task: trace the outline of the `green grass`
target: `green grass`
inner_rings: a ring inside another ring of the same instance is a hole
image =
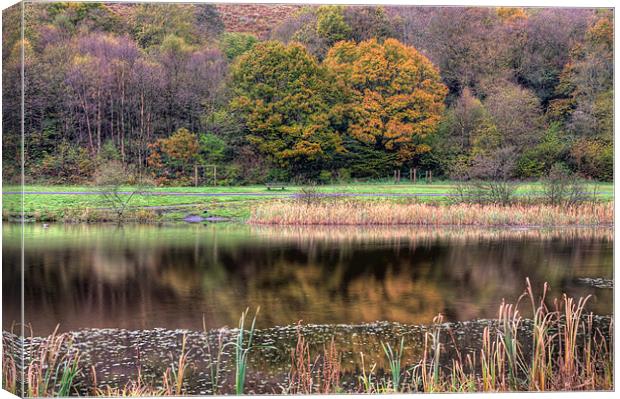
[[[401,181],[401,183],[385,182],[328,184],[316,186],[318,191],[324,193],[355,193],[364,194],[377,193],[410,194],[431,194],[450,193],[454,188],[456,182],[448,181],[437,181],[430,184],[423,183],[413,184],[407,181]],[[203,193],[264,193],[268,194],[295,193],[300,192],[303,186],[299,185],[287,185],[285,190],[267,190],[266,185],[250,185],[248,186],[229,186],[175,187],[157,187],[149,190],[153,192]],[[97,190],[94,186],[79,185],[75,186],[26,185],[24,191],[72,191],[81,192]],[[587,183],[588,190],[596,186],[599,192],[606,193],[603,195],[613,195],[613,183],[605,182]],[[517,192],[522,193],[537,192],[542,190],[541,184],[536,182],[521,183]],[[21,191],[21,186],[4,186],[2,191]],[[132,186],[125,186],[122,190],[131,190]]]
[[[165,209],[152,209],[153,213],[160,214],[161,220],[175,220],[184,218],[187,214],[197,214],[204,217],[248,218],[250,214],[250,206],[260,201],[264,201],[274,197],[266,197],[250,198],[234,196],[210,197],[187,197],[138,195],[133,197],[129,205],[130,209],[146,207],[159,207]],[[110,208],[110,204],[106,203],[100,195],[57,195],[53,194],[33,195],[26,195],[24,197],[24,212],[29,216],[37,220],[46,221],[61,220],[87,209]],[[3,195],[3,208],[5,214],[18,215],[21,209],[20,195]]]
[[[204,217],[223,217],[235,219],[246,219],[250,216],[251,208],[260,203],[276,198],[301,192],[303,186],[289,186],[284,190],[269,190],[264,185],[215,187],[158,187],[150,189],[150,193],[205,193],[222,194],[257,193],[265,195],[244,197],[233,195],[223,195],[215,197],[151,195],[138,195],[133,197],[129,206],[130,210],[135,212],[142,207],[158,207],[167,209],[150,209],[140,216],[149,220],[162,221],[180,220],[189,214],[197,214]],[[73,186],[30,185],[25,187],[24,211],[29,217],[39,221],[59,221],[63,220],[84,221],[95,221],[101,219],[98,209],[111,207],[99,194],[88,195],[44,194],[28,195],[27,192],[97,192],[97,187],[83,185]],[[440,181],[429,184],[421,183],[415,184],[405,181],[397,184],[381,182],[369,183],[334,184],[317,186],[316,190],[320,193],[373,194],[440,194],[451,193],[454,188],[454,182]],[[21,197],[17,194],[4,194],[3,199],[3,215],[4,219],[19,215],[21,210]],[[613,198],[613,183],[589,183],[586,187],[590,190],[596,187],[599,198],[606,200]],[[519,186],[517,194],[535,194],[543,189],[540,183],[524,183]],[[417,197],[416,201],[447,201],[446,197],[423,197]],[[3,186],[3,192],[21,192],[20,186]],[[411,201],[409,198],[396,197],[388,199],[396,203]],[[121,191],[131,191],[132,187],[126,186]],[[373,197],[363,197],[359,200],[369,199]]]

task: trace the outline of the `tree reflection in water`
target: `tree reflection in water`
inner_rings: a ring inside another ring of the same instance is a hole
[[[94,327],[141,329],[159,327],[201,330],[203,314],[207,328],[234,326],[241,311],[247,307],[261,306],[260,328],[297,323],[354,324],[381,320],[412,324],[429,323],[436,314],[443,313],[452,321],[494,317],[501,298],[516,299],[523,290],[526,276],[535,284],[551,283],[551,298],[565,292],[576,297],[594,293],[590,307],[595,313],[608,314],[612,309],[612,290],[583,285],[583,277],[613,278],[613,229],[516,230],[512,229],[388,228],[320,228],[254,227],[234,225],[185,226],[127,226],[121,229],[108,225],[52,226],[46,229],[32,225],[26,227],[26,262],[25,315],[37,335],[47,335],[59,322],[63,331]],[[19,226],[4,224],[4,328],[20,317],[17,290],[19,283]]]

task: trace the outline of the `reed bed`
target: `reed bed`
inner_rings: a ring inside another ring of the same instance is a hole
[[[600,331],[592,328],[593,314],[585,315],[585,307],[589,297],[576,300],[565,295],[559,300],[554,300],[551,310],[546,303],[547,284],[538,300],[535,297],[528,279],[526,291],[515,304],[502,303],[499,309],[497,323],[494,327],[485,327],[481,347],[478,352],[468,353],[464,356],[458,351],[456,358],[451,359],[451,367],[440,368],[438,364],[441,353],[440,345],[436,345],[441,327],[426,333],[433,345],[425,346],[423,359],[411,370],[409,387],[410,391],[437,392],[479,392],[540,391],[613,390],[613,331],[613,319],[610,324],[609,339]],[[523,298],[529,299],[532,307],[531,334],[523,334],[524,322],[519,309]],[[531,347],[530,353],[525,355],[524,346]]]
[[[406,355],[404,349],[408,344],[406,334],[401,336],[397,346],[381,342],[384,358],[367,363],[371,355],[360,353],[362,369],[357,371],[357,387],[345,386],[341,381],[347,373],[343,369],[343,356],[333,338],[313,353],[300,325],[297,329],[297,339],[290,351],[290,366],[286,380],[277,393],[294,394],[421,392],[480,392],[613,390],[613,318],[607,332],[594,327],[594,316],[585,310],[590,297],[575,299],[566,295],[551,301],[547,299],[548,285],[544,285],[538,297],[527,279],[525,290],[515,303],[501,302],[496,320],[490,320],[484,328],[479,346],[464,352],[459,349],[450,324],[445,324],[440,314],[425,331],[422,353]],[[26,368],[26,396],[67,396],[81,393],[76,377],[88,374],[81,369],[79,352],[71,349],[70,336],[55,332],[32,353]],[[135,396],[168,395],[177,396],[187,394],[186,383],[188,377],[197,366],[188,360],[184,334],[180,353],[163,375],[163,384],[146,383],[138,370],[138,378],[121,387],[97,386],[95,369],[91,370],[93,377],[90,394],[94,396]],[[245,376],[249,366],[248,357],[254,346],[255,316],[248,330],[244,329],[248,310],[241,317],[239,327],[232,341],[225,344],[220,336],[213,354],[208,348],[210,360],[219,362],[224,348],[229,345],[235,348],[235,369],[225,371],[217,364],[215,369],[209,370],[214,380],[229,381],[227,374],[234,373],[234,393],[245,394]],[[16,366],[5,357],[4,382],[7,389],[16,388]],[[522,316],[523,307],[528,319]]]
[[[596,226],[613,224],[613,202],[606,202],[582,204],[570,207],[540,204],[516,204],[503,206],[499,205],[406,203],[386,200],[371,201],[345,199],[331,201],[307,202],[284,200],[274,201],[260,205],[252,210],[249,220],[250,224],[283,225],[399,225],[486,226]]]

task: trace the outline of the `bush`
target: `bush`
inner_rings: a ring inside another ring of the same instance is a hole
[[[46,154],[38,165],[34,166],[32,172],[27,174],[38,178],[47,178],[51,184],[77,184],[82,183],[91,179],[95,171],[96,163],[90,153],[84,148],[80,147],[64,142],[59,145],[54,153],[50,154]]]
[[[588,191],[583,181],[576,176],[571,174],[562,164],[554,164],[547,177],[542,180],[543,190],[545,202],[552,205],[574,206],[590,200],[594,198]]]
[[[529,178],[533,177],[538,178],[545,176],[550,172],[552,166],[562,160],[567,158],[568,152],[568,146],[563,138],[565,136],[560,130],[560,126],[554,122],[544,134],[541,142],[532,148],[526,151],[519,157],[516,167],[516,173],[519,178]]]
[[[296,199],[301,203],[305,205],[310,205],[319,203],[324,198],[320,193],[315,185],[311,185],[309,186],[305,186],[300,189],[300,193],[296,195]]]
[[[455,201],[460,202],[480,204],[492,204],[506,206],[514,202],[515,193],[518,186],[516,183],[509,181],[489,181],[475,180],[473,181],[461,182],[456,184],[454,191],[455,196],[453,197]]]
[[[227,32],[221,36],[220,43],[220,47],[228,59],[232,60],[253,48],[255,44],[259,42],[256,36],[247,33]]]
[[[327,170],[321,170],[318,177],[318,181],[323,184],[327,184],[331,182],[332,178],[332,172]]]
[[[131,180],[136,180],[120,161],[113,160],[102,164],[97,169],[94,182],[100,190],[100,194],[103,201],[115,214],[117,222],[121,223],[124,219],[125,212],[133,198],[137,195],[142,195],[146,189],[145,182],[138,181],[134,189],[126,193],[121,188]]]
[[[351,173],[350,169],[346,168],[339,168],[337,172],[337,177],[340,182],[349,182],[351,179]]]

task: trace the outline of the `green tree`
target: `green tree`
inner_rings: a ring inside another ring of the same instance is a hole
[[[132,11],[131,22],[134,36],[139,44],[145,48],[161,44],[166,37],[172,35],[179,37],[188,43],[192,44],[196,44],[200,39],[197,29],[196,18],[196,10],[193,5],[183,4],[145,4],[137,4]]]
[[[341,6],[320,6],[317,11],[317,17],[316,30],[320,37],[326,39],[328,46],[330,46],[339,41],[349,39],[352,29],[345,21],[343,12],[344,8]]]
[[[312,174],[325,161],[330,159],[333,153],[341,150],[341,138],[332,126],[332,121],[336,116],[333,107],[337,94],[333,88],[324,68],[299,44],[284,45],[278,42],[268,41],[257,45],[239,58],[232,68],[232,77],[234,96],[231,105],[234,110],[240,113],[248,131],[247,139],[263,154],[269,157],[273,163],[282,167],[290,167],[295,174]]]
[[[232,60],[242,54],[251,49],[259,40],[252,34],[233,32],[225,32],[220,39],[220,47],[229,60]]]
[[[561,164],[566,160],[570,148],[566,133],[562,129],[561,125],[557,122],[551,124],[542,136],[541,141],[533,147],[525,151],[520,157],[517,163],[517,176],[522,178],[541,177],[546,176],[550,171],[553,165]]]
[[[225,141],[221,138],[214,134],[210,133],[204,133],[206,134],[201,134],[199,139],[200,143],[200,149],[202,153],[202,159],[206,162],[212,164],[217,164],[223,161],[226,155],[227,145]]]

